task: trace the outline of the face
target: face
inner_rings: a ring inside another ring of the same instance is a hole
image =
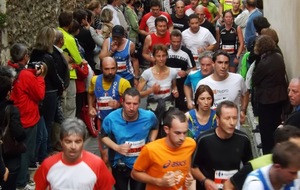
[[[238,11],[240,7],[240,0],[233,0],[232,3],[233,9],[234,11]]]
[[[83,146],[84,142],[83,137],[77,134],[73,134],[64,137],[61,142],[63,153],[63,158],[68,162],[76,162],[77,160],[81,158],[81,154],[83,149]]]
[[[188,123],[186,122],[180,122],[176,117],[174,120],[173,118],[171,125],[173,126],[171,127],[164,126],[164,129],[167,135],[166,139],[169,146],[173,148],[179,148],[183,143],[186,137],[186,136],[188,129]]]
[[[204,9],[202,9],[196,8],[195,10],[195,14],[197,14],[199,18],[199,22],[201,23],[204,19],[205,18],[205,14]]]
[[[156,29],[156,33],[160,36],[164,36],[166,34],[167,30],[167,23],[163,21],[164,22],[157,22]]]
[[[203,92],[203,93],[199,95],[197,102],[198,104],[198,108],[201,110],[205,111],[209,110],[212,105],[212,98],[210,94],[206,91]]]
[[[199,0],[191,0],[190,3],[191,1],[191,5],[194,9],[195,8],[198,6]]]
[[[213,71],[213,62],[211,58],[205,57],[206,58],[202,58],[200,62],[200,64],[201,72],[203,76],[207,76],[211,74]]]
[[[163,51],[159,50],[154,56],[155,60],[155,63],[159,66],[164,66],[166,63],[167,57],[167,53]]]
[[[184,2],[180,1],[179,0],[176,4],[175,9],[176,15],[179,16],[183,16],[185,14],[184,9],[185,5],[184,7]]]
[[[228,11],[224,16],[223,21],[224,19],[224,23],[229,25],[233,23],[233,19],[232,14],[231,15]]]
[[[105,80],[109,82],[113,81],[115,77],[117,69],[116,66],[116,64],[112,58],[107,58],[109,59],[104,59],[102,63],[102,69],[104,81]]]
[[[214,64],[214,74],[220,78],[220,79],[224,79],[226,78],[228,74],[229,62],[229,58],[223,55],[219,55],[219,57],[218,55]]]
[[[288,184],[292,182],[294,180],[298,178],[298,170],[300,170],[300,168],[298,167],[288,166],[290,167],[284,168],[279,165],[280,164],[275,164],[275,167],[279,170],[277,171],[278,175],[278,179],[277,180],[284,184]]]
[[[202,0],[202,5],[206,6],[208,4],[208,0]]]
[[[140,100],[139,96],[134,96],[126,95],[124,100],[123,101],[122,106],[123,104],[123,113],[126,120],[130,120],[135,119],[138,115],[138,111]]]
[[[118,47],[122,42],[123,37],[117,36],[113,36],[112,38],[112,42],[116,44]]]
[[[296,79],[292,79],[290,83],[289,84],[288,90],[288,94],[290,102],[293,106],[297,106],[300,105],[300,80]]]
[[[174,51],[178,51],[180,49],[181,45],[181,37],[179,36],[171,36],[170,40],[172,48]]]
[[[191,32],[196,33],[199,31],[200,26],[199,19],[194,18],[189,21],[189,25]]]
[[[300,138],[294,137],[293,137],[289,138],[288,142],[289,141],[299,146],[300,148]]]
[[[96,15],[100,16],[101,12],[101,5],[99,5],[98,8],[97,7],[94,11],[95,15]]]
[[[217,120],[218,132],[223,136],[227,137],[231,137],[234,132],[236,124],[237,124],[238,118],[238,113],[236,108],[221,107],[221,114],[219,118],[217,115],[216,120]]]
[[[154,17],[158,17],[160,14],[160,7],[158,6],[153,6],[152,8],[151,6],[151,11]]]

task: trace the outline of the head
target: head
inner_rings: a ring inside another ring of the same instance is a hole
[[[55,45],[60,48],[64,45],[64,38],[63,34],[60,30],[56,29],[55,30],[55,38],[54,45]]]
[[[150,9],[154,17],[158,17],[160,14],[161,7],[161,3],[160,0],[151,0],[150,5]]]
[[[257,33],[260,35],[261,34],[261,30],[265,28],[269,28],[270,27],[270,23],[268,22],[267,18],[262,16],[257,16],[259,17],[254,18],[253,23]]]
[[[16,76],[16,74],[17,74],[15,69],[9,66],[6,66],[0,65],[0,76],[2,76],[10,78],[12,82],[13,82]]]
[[[29,60],[29,52],[27,46],[21,43],[16,43],[12,45],[10,49],[11,62],[15,63],[19,63],[23,65],[26,65]]]
[[[233,24],[234,20],[233,17],[233,12],[232,14],[231,10],[228,10],[224,11],[223,15],[223,19],[225,24],[229,25]]]
[[[105,9],[101,11],[101,17],[100,17],[102,22],[105,23],[110,23],[112,21],[113,17],[113,12],[109,9]]]
[[[203,6],[207,6],[209,4],[209,0],[202,0],[202,4]]]
[[[205,13],[204,6],[200,5],[198,5],[195,9],[195,14],[197,14],[199,18],[199,22],[202,23],[205,18]]]
[[[183,143],[186,137],[186,136],[188,129],[188,124],[187,119],[184,113],[181,111],[175,109],[173,110],[168,112],[165,118],[164,119],[164,130],[167,136],[166,139],[166,141],[169,147],[174,148],[179,148]]]
[[[183,1],[182,0],[178,0],[177,2],[176,0],[175,6],[175,10],[176,16],[181,18],[182,17],[185,15],[185,10],[184,12],[185,5]]]
[[[117,63],[115,59],[111,57],[104,57],[100,65],[101,70],[103,74],[103,79],[108,82],[112,82],[114,80],[117,70]]]
[[[225,80],[227,78],[228,74],[229,62],[230,58],[228,53],[226,51],[222,50],[217,50],[213,55],[213,59],[214,65],[213,63],[214,70],[214,74],[217,78],[221,80]]]
[[[73,18],[82,26],[87,26],[88,22],[87,21],[87,12],[83,9],[78,9],[74,11],[73,14]]]
[[[178,51],[181,47],[182,37],[181,31],[177,29],[176,29],[172,30],[172,31],[170,35],[170,41],[171,47],[174,51]]]
[[[61,124],[60,139],[61,144],[63,153],[63,159],[69,163],[73,163],[79,160],[81,157],[82,152],[84,143],[85,140],[87,135],[86,126],[82,120],[75,118],[68,118]]]
[[[297,127],[290,125],[285,125],[282,127],[280,127],[275,130],[274,134],[274,138],[275,144],[280,143],[287,141],[288,141],[292,142],[296,144],[300,147],[300,129]]]
[[[115,25],[112,29],[112,39],[113,41],[117,41],[118,43],[119,44],[120,44],[125,34],[125,30],[124,30],[123,26],[119,25]]]
[[[140,99],[141,99],[139,91],[135,88],[129,88],[127,89],[126,89],[123,95],[123,100],[122,104],[123,106],[123,116],[125,120],[129,121],[136,120],[138,116],[138,110],[140,103]]]
[[[36,37],[34,48],[35,49],[36,49],[49,52],[50,53],[54,52],[53,51],[53,46],[55,39],[55,32],[54,28],[53,28],[46,26],[39,31]]]
[[[269,51],[271,51],[275,49],[276,48],[276,44],[274,40],[269,36],[265,35],[260,35],[259,37],[258,35],[254,48],[254,53],[258,55],[261,55]]]
[[[165,17],[161,16],[160,16],[155,19],[155,23],[156,31],[157,35],[162,36],[164,36],[166,33],[168,29],[167,23],[167,19]]]
[[[237,124],[238,118],[238,110],[237,106],[234,102],[230,101],[224,101],[219,104],[218,105],[216,109],[217,131],[218,136],[221,138],[229,138],[233,135],[235,128]]]
[[[78,35],[81,27],[78,21],[74,19],[73,19],[71,27],[70,26],[68,31],[71,35],[75,36]]]
[[[204,111],[206,111],[210,110],[210,107],[212,107],[214,102],[214,95],[212,89],[207,85],[200,85],[197,89],[195,93],[195,95],[194,104],[197,111],[200,109]]]
[[[268,28],[263,28],[261,31],[261,35],[266,35],[271,37],[275,42],[277,44],[279,43],[279,39],[277,33],[274,29]]]
[[[100,15],[101,11],[101,4],[100,2],[96,0],[92,0],[86,7],[88,9],[92,11],[93,11],[94,14],[98,16]]]
[[[295,106],[299,106],[300,104],[300,77],[295,78],[291,79],[291,80],[288,87],[288,91],[289,101],[290,101],[291,105]]]
[[[11,78],[7,77],[9,76],[4,76],[0,75],[0,85],[1,83],[0,92],[0,101],[7,100],[9,99],[10,94],[12,87],[12,82]]]
[[[190,4],[194,10],[198,5],[199,3],[199,0],[190,0],[191,4]]]
[[[300,147],[294,143],[287,141],[284,142],[276,144],[273,150],[272,158],[273,164],[272,169],[274,169],[275,170],[270,170],[270,172],[274,172],[273,174],[271,173],[269,174],[276,176],[275,179],[276,180],[282,184],[286,184],[290,183],[298,177],[298,170],[300,170],[300,161],[299,163],[300,157]]]
[[[212,52],[208,51],[207,51],[203,53],[202,54],[199,59],[200,65],[201,73],[203,76],[207,76],[211,74],[213,71],[213,65],[212,56]]]
[[[91,26],[94,22],[95,13],[88,9],[85,9],[85,10],[87,13],[87,21]]]
[[[58,20],[59,22],[59,26],[63,28],[67,28],[71,26],[73,19],[73,13],[70,11],[63,11],[59,16]]]
[[[168,49],[167,46],[166,46],[162,44],[157,44],[153,46],[153,48],[152,52],[153,56],[155,59],[155,63],[160,66],[161,66],[165,65],[168,57],[168,51],[167,53]]]
[[[189,26],[192,33],[196,33],[198,32],[200,28],[200,24],[199,17],[197,14],[191,14],[189,17]]]
[[[257,4],[257,0],[246,0],[246,7],[249,11],[249,8],[251,10],[255,8],[256,8]]]
[[[241,6],[240,1],[241,0],[233,0],[232,3],[232,9],[234,12],[238,12],[240,8],[240,4]]]

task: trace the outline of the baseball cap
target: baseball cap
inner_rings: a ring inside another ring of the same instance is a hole
[[[120,25],[115,25],[112,30],[112,36],[123,37],[124,37],[125,32],[123,27]]]

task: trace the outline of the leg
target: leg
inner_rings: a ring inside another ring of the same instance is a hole
[[[126,171],[122,171],[117,168],[112,168],[112,173],[116,181],[115,188],[117,190],[128,190],[128,184],[130,177],[130,172],[131,170],[127,167],[126,166]]]

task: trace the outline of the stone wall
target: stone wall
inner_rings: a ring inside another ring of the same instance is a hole
[[[47,25],[53,27],[57,27],[57,20],[58,16],[62,10],[73,10],[78,7],[85,7],[83,6],[91,0],[88,0],[26,0],[21,1],[17,0],[0,0],[0,11],[7,14],[7,21],[5,27],[1,27],[0,38],[0,55],[1,63],[6,63],[9,58],[9,48],[13,43],[20,42],[25,44],[31,47],[34,43],[35,37],[40,28]]]

